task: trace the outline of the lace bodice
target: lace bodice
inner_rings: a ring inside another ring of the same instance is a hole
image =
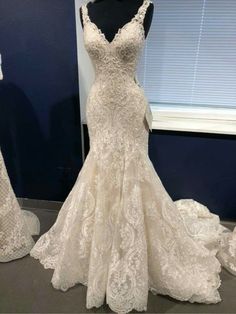
[[[121,106],[125,107],[127,115],[129,110],[133,110],[132,106],[126,103],[125,99],[129,101],[131,97],[138,99],[141,97],[141,101],[145,102],[144,108],[146,120],[150,130],[152,130],[152,123],[153,117],[146,97],[143,90],[139,84],[136,72],[138,63],[145,41],[145,32],[143,24],[146,12],[148,7],[152,1],[148,0],[144,0],[143,4],[139,8],[137,12],[131,20],[119,29],[111,42],[107,40],[104,34],[90,18],[88,13],[88,9],[85,4],[81,6],[84,29],[84,44],[93,64],[95,73],[95,80],[88,96],[88,102],[90,97],[95,97],[97,89],[99,92],[98,97],[103,100],[104,106],[112,101],[116,107]],[[89,112],[89,105],[87,106]]]
[[[109,82],[111,78],[128,79],[128,78],[133,79],[134,78],[139,55],[145,39],[145,33],[143,23],[147,8],[151,2],[150,0],[144,0],[143,4],[139,7],[138,11],[132,19],[127,23],[123,27],[119,28],[112,41],[110,42],[107,40],[104,34],[90,18],[88,13],[88,9],[86,5],[82,5],[82,14],[84,26],[84,40],[85,46],[94,64],[96,77],[97,80],[102,79],[105,81]],[[89,29],[92,28],[92,33]]]

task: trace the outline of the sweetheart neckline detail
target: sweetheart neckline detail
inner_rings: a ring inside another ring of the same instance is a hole
[[[83,4],[83,6],[85,9],[86,16],[88,21],[98,33],[108,46],[109,46],[116,42],[117,39],[120,35],[123,30],[124,30],[131,24],[135,21],[139,21],[137,19],[142,9],[146,3],[147,2],[151,3],[151,1],[149,0],[143,0],[143,2],[136,13],[132,18],[132,19],[119,28],[118,29],[115,35],[112,40],[113,41],[108,41],[104,33],[94,22],[92,22],[88,13],[88,11],[87,4]],[[144,28],[143,23],[140,23],[142,28],[142,30],[143,40],[145,37],[145,32]]]

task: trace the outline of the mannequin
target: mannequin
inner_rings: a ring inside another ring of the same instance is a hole
[[[90,18],[104,34],[107,40],[111,42],[116,34],[119,28],[123,27],[127,23],[132,19],[137,12],[139,8],[142,4],[144,0],[96,0],[92,3],[91,1],[87,4],[88,12]],[[144,20],[145,37],[147,37],[151,24],[153,15],[154,7],[152,2],[147,10]],[[80,17],[82,26],[83,28],[82,11],[80,7]]]

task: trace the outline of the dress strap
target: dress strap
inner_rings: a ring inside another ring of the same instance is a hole
[[[140,6],[136,15],[135,16],[135,20],[136,20],[140,23],[142,24],[144,20],[146,13],[147,9],[152,2],[152,4],[154,3],[150,0],[144,0],[142,5]]]
[[[86,4],[82,4],[81,8],[82,12],[82,16],[83,22],[84,24],[88,22],[89,22],[88,10]]]

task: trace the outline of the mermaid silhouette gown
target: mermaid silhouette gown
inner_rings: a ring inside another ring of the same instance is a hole
[[[86,308],[100,307],[105,301],[114,312],[128,312],[134,309],[141,311],[147,309],[148,291],[165,295],[184,301],[210,303],[218,303],[221,299],[219,293],[221,264],[216,257],[214,245],[218,240],[212,238],[205,242],[214,249],[208,248],[200,242],[205,240],[200,237],[196,240],[184,223],[190,221],[191,215],[184,214],[190,205],[197,211],[202,211],[207,217],[208,209],[193,200],[181,200],[176,204],[167,193],[148,156],[148,141],[151,116],[149,105],[143,90],[134,79],[139,55],[144,44],[145,37],[143,25],[144,16],[151,1],[145,0],[131,21],[120,28],[111,43],[89,18],[87,6],[82,4],[82,12],[84,27],[84,43],[95,69],[95,79],[88,95],[86,107],[86,115],[90,141],[90,149],[76,182],[64,203],[53,226],[38,241],[31,251],[31,256],[40,260],[44,267],[54,269],[53,276],[51,281],[54,288],[65,291],[79,282],[87,286]],[[212,228],[222,229],[218,222],[212,223]]]

